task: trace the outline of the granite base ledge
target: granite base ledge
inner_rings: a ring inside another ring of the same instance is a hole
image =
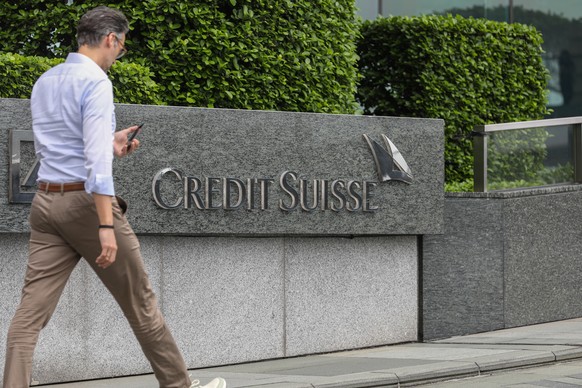
[[[544,353],[528,354],[522,356],[514,357],[510,359],[501,359],[489,362],[476,362],[481,372],[489,372],[499,370],[508,369],[531,366],[542,364],[548,364],[556,361],[555,355],[551,352],[542,352]]]
[[[577,359],[578,358],[582,358],[582,348],[575,348],[573,349],[568,349],[552,352],[553,353],[555,357],[555,361],[561,361]]]
[[[328,379],[324,382],[312,384],[313,387],[318,388],[349,388],[372,387],[397,387],[399,383],[398,377],[394,374],[380,374],[376,372],[368,372],[366,373],[362,373],[355,375],[333,377]]]
[[[475,363],[467,362],[452,362],[448,361],[424,366],[416,366],[413,368],[406,368],[410,370],[400,372],[394,371],[399,380],[400,384],[410,384],[428,381],[434,381],[447,380],[453,378],[461,378],[479,376],[479,369]]]

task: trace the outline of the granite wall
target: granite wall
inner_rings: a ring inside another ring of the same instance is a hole
[[[115,163],[116,191],[130,203],[129,219],[136,232],[149,234],[278,236],[297,235],[325,236],[344,235],[418,235],[442,232],[444,144],[442,120],[387,117],[153,106],[124,105],[116,105],[118,127],[123,128],[139,123],[145,123],[139,138],[143,144],[136,153]],[[0,216],[4,221],[0,226],[0,232],[20,233],[28,231],[26,217],[28,206],[8,202],[9,161],[15,156],[9,154],[8,136],[11,130],[31,131],[29,101],[19,99],[0,99],[0,162]],[[410,167],[413,178],[411,185],[397,180],[380,183],[374,159],[363,134],[382,144],[381,135],[388,136]],[[23,150],[18,159],[23,167],[19,178],[22,183],[34,160],[31,141],[18,142]],[[156,176],[165,169],[173,169],[156,181]],[[153,187],[158,182],[160,195],[155,197]],[[21,187],[22,191],[34,192],[34,188]],[[231,195],[224,194],[226,185]]]
[[[162,310],[189,367],[194,368],[347,349],[417,340],[418,289],[416,236],[340,238],[269,238],[140,236],[143,257]],[[42,383],[70,381],[147,373],[151,370],[117,305],[88,265],[82,261],[73,273],[51,321],[41,333],[34,360],[33,378]],[[9,322],[17,305],[26,263],[27,234],[0,234],[0,298],[0,344],[4,345]],[[0,348],[0,365],[4,365],[4,349]]]
[[[115,162],[116,189],[129,203],[128,219],[139,237],[143,256],[161,307],[190,368],[219,365],[413,341],[417,340],[419,316],[418,236],[443,231],[443,121],[437,120],[149,106],[117,105],[116,110],[120,129],[144,121],[140,149],[130,158]],[[74,272],[50,324],[42,331],[34,362],[34,379],[46,383],[145,373],[151,371],[118,308],[88,266],[82,262]],[[8,201],[8,177],[15,160],[22,166],[16,185],[20,193],[34,193],[35,188],[24,186],[26,173],[35,164],[31,141],[19,141],[20,153],[9,152],[8,133],[16,130],[23,139],[29,139],[31,126],[28,100],[0,99],[0,282],[0,341],[4,342],[9,321],[17,305],[27,258],[29,204]],[[411,185],[400,181],[381,182],[364,134],[381,143],[381,134],[389,137],[408,164],[413,176]],[[330,193],[334,181],[338,183],[345,202]],[[173,169],[163,176],[156,193],[156,176],[165,169]],[[299,201],[302,184],[305,189],[304,202]],[[0,350],[0,364],[5,354]]]
[[[582,316],[582,288],[579,283],[582,272],[582,232],[580,227],[582,218],[582,185],[572,185],[511,192],[448,194],[445,201],[445,234],[426,236],[423,241],[423,337],[427,340],[572,318]]]

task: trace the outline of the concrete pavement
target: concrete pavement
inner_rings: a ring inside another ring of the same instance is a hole
[[[226,378],[229,388],[250,387],[272,388],[391,387],[410,386],[451,379],[459,379],[512,368],[539,366],[567,360],[582,359],[582,318],[471,335],[424,343],[414,343],[335,353],[266,361],[204,369],[193,370],[191,375],[205,383],[215,376]],[[157,388],[157,382],[152,375],[140,376],[52,385],[50,387],[73,388],[102,388],[106,387],[127,388]]]
[[[480,376],[457,379],[423,385],[426,388],[464,388],[468,387],[473,388],[538,388],[542,387],[555,388],[578,388],[582,387],[582,359],[563,361],[544,365],[526,368],[510,369],[489,373],[485,373]]]

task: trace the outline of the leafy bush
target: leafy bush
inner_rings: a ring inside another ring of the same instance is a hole
[[[488,183],[488,188],[491,190],[502,190],[529,187],[535,187],[569,183],[573,183],[574,172],[573,165],[567,162],[566,164],[553,167],[545,167],[540,170],[533,176],[529,179],[505,180],[499,180]]]
[[[473,179],[461,182],[445,182],[445,192],[472,192],[473,190]]]
[[[147,67],[142,66],[135,63],[116,62],[109,71],[109,76],[112,81],[114,90],[115,102],[133,104],[159,105],[163,105],[164,103],[160,95],[161,88],[153,79],[155,74]]]
[[[353,0],[201,0],[178,2],[160,1],[116,0],[108,4],[123,11],[130,20],[131,29],[126,42],[129,53],[123,61],[130,61],[149,67],[154,74],[153,78],[160,86],[162,99],[169,104],[232,108],[347,113],[353,113],[357,107],[354,96],[358,76],[356,64],[355,41],[359,32]],[[0,2],[0,51],[34,55],[63,57],[65,53],[75,50],[74,36],[76,23],[81,14],[103,2],[98,0],[76,1],[69,5],[67,1],[22,0],[18,2]]]
[[[52,67],[64,61],[57,58],[50,59],[41,57],[28,57],[16,54],[0,53],[0,98],[29,98],[34,84],[40,75]],[[162,104],[158,94],[159,86],[151,79],[152,75],[149,69],[136,64],[118,62],[111,68],[110,76],[113,80],[116,103]]]
[[[25,57],[20,55],[7,53],[0,53],[0,98],[30,98],[33,85],[41,74],[63,61],[59,59],[51,59],[40,57]]]
[[[541,60],[541,36],[532,26],[449,16],[396,17],[383,18],[363,23],[362,36],[358,43],[358,53],[361,58],[359,66],[363,77],[357,97],[367,114],[439,118],[445,120],[445,163],[446,182],[450,184],[471,181],[473,161],[471,132],[475,125],[541,119],[546,113],[548,73]],[[540,158],[546,153],[542,135],[535,144],[536,151],[526,168],[534,169],[541,164]],[[506,159],[503,164],[510,166],[521,161]]]

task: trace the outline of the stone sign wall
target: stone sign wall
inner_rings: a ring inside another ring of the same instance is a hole
[[[115,162],[116,191],[129,202],[128,218],[140,239],[140,248],[161,309],[190,369],[203,367],[416,341],[419,336],[419,235],[443,231],[443,121],[437,120],[300,113],[244,111],[154,106],[117,105],[116,111],[119,129],[144,122],[140,149],[131,157]],[[50,323],[41,333],[34,360],[33,378],[43,384],[152,372],[118,307],[88,265],[82,260],[73,273]],[[27,258],[29,202],[35,190],[35,160],[28,100],[0,99],[0,283],[0,343],[5,343],[9,322],[18,304]],[[0,350],[0,366],[4,361],[4,352]]]
[[[137,233],[197,235],[416,235],[442,232],[443,195],[443,122],[439,120],[364,116],[125,105],[117,105],[118,128],[144,122],[139,138],[143,144],[132,157],[115,161],[116,191],[130,203],[130,220]],[[0,232],[21,232],[27,230],[25,213],[29,207],[8,202],[8,176],[14,176],[12,199],[34,190],[30,172],[34,170],[34,156],[32,144],[29,104],[27,100],[3,99],[0,103],[0,132],[6,140],[12,133],[12,140],[0,143],[0,159],[4,162],[0,177],[0,215],[7,221],[0,226]],[[8,156],[10,144],[14,152]]]

